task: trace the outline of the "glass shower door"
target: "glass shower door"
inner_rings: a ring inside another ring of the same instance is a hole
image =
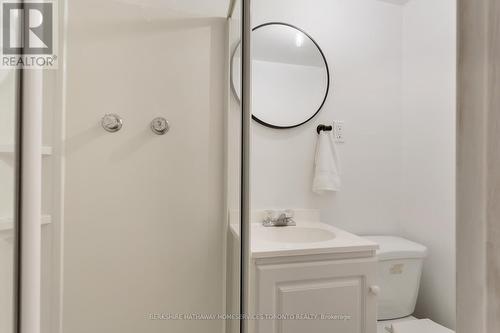
[[[217,333],[225,331],[227,314],[239,310],[239,269],[229,270],[227,262],[238,265],[240,251],[228,247],[229,230],[226,203],[225,145],[228,140],[238,149],[242,141],[237,132],[226,135],[226,102],[227,3],[215,8],[211,5],[187,1],[78,0],[61,3],[59,7],[65,23],[60,44],[64,44],[59,60],[66,65],[44,73],[44,95],[43,144],[53,147],[53,153],[44,160],[42,212],[51,216],[51,224],[43,227],[42,243],[48,247],[42,254],[42,333],[80,333],[95,332],[126,333],[194,332]],[[240,157],[235,155],[232,183],[231,203],[240,203],[239,170]],[[238,108],[232,111],[236,128],[240,127]],[[164,132],[155,129],[166,121],[169,127]],[[230,323],[237,328],[239,324],[236,316]],[[230,277],[235,283],[227,290]]]
[[[113,333],[143,333],[240,332],[240,243],[233,231],[240,228],[242,205],[242,107],[234,100],[229,101],[228,33],[231,29],[231,48],[241,37],[242,0],[216,7],[191,2],[116,0],[59,1],[57,12],[59,69],[45,70],[0,71],[0,333],[58,333],[108,332]],[[230,156],[225,155],[228,141],[231,146]],[[225,131],[230,121],[232,131]]]

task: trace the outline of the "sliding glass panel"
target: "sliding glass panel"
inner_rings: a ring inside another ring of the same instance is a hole
[[[239,250],[232,251],[228,218],[228,211],[234,211],[237,222],[240,193],[239,180],[240,157],[235,155],[234,169],[227,175],[226,141],[239,150],[242,141],[238,132],[226,134],[229,69],[226,65],[229,2],[224,1],[76,0],[60,2],[61,51],[58,70],[44,72],[44,145],[53,153],[43,161],[44,191],[43,212],[52,222],[43,226],[43,291],[42,333],[81,333],[96,332],[119,333],[191,333],[195,332],[218,333],[225,331],[230,304],[239,305]],[[230,195],[231,205],[225,204],[229,176],[235,186]],[[238,130],[241,117],[238,110],[231,110]],[[231,272],[227,262],[236,264]]]
[[[10,69],[0,69],[0,333],[14,333],[14,327],[16,276],[15,254],[16,246],[16,227],[17,219],[15,218],[16,194],[16,168],[18,167],[16,156],[18,149],[16,139],[16,121],[18,113],[17,109],[18,105],[17,101],[18,91],[17,71]]]

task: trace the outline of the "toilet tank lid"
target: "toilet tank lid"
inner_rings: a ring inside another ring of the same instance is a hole
[[[377,255],[380,260],[405,259],[425,258],[427,254],[427,248],[424,246],[415,242],[400,237],[390,236],[365,236],[364,238],[368,239],[378,244],[379,248],[377,251]]]

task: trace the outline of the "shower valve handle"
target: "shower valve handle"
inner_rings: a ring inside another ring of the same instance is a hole
[[[110,114],[105,114],[101,121],[101,124],[104,129],[109,132],[113,133],[118,131],[122,128],[123,122],[122,118],[118,115],[117,114],[109,113]]]

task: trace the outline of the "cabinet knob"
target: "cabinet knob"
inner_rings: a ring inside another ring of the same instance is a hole
[[[379,295],[381,290],[379,286],[375,285],[374,286],[370,286],[369,291],[374,295]]]

